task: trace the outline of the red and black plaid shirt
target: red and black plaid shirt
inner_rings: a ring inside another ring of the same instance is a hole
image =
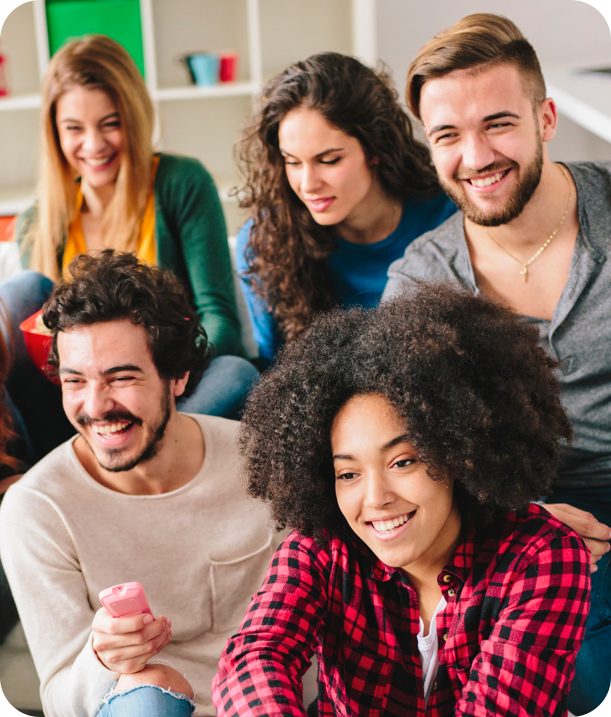
[[[419,618],[417,595],[403,572],[380,563],[363,544],[333,540],[324,548],[295,532],[278,547],[260,592],[255,595],[238,633],[226,645],[213,686],[213,699],[219,715],[305,715],[300,680],[315,652],[319,663],[319,716],[389,716],[425,715],[422,670],[417,641]],[[437,617],[440,665],[426,711],[431,717],[450,715],[555,717],[567,714],[566,699],[589,608],[589,555],[580,538],[541,507],[533,504],[523,520],[510,513],[503,520],[485,529],[467,528],[465,538],[437,579],[448,605]]]

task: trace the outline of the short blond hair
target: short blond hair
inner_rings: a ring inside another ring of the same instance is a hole
[[[104,35],[91,35],[65,44],[51,59],[42,87],[41,132],[41,162],[38,196],[38,218],[27,236],[32,252],[31,267],[55,280],[59,279],[61,269],[58,262],[74,212],[76,199],[75,176],[61,149],[56,122],[57,102],[62,95],[77,87],[103,90],[116,106],[125,140],[114,196],[105,213],[103,228],[105,246],[120,250],[134,250],[150,186],[154,110],[142,76],[131,56],[118,42]]]
[[[467,16],[448,29],[443,30],[421,48],[408,70],[406,93],[406,102],[413,114],[420,120],[420,100],[422,87],[429,80],[441,77],[457,70],[479,70],[483,67],[506,63],[515,65],[519,71],[527,92],[532,95],[533,105],[538,106],[546,97],[545,83],[536,52],[514,23],[505,17],[487,13],[478,13]]]

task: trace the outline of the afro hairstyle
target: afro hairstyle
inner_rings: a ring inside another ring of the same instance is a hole
[[[405,422],[406,432],[433,480],[454,479],[454,490],[462,517],[483,525],[505,511],[523,512],[531,501],[547,493],[556,475],[562,440],[571,440],[571,426],[559,400],[559,383],[552,370],[558,365],[540,346],[537,328],[520,321],[511,310],[449,284],[419,282],[407,292],[373,310],[336,310],[319,315],[304,334],[282,350],[274,366],[264,375],[251,393],[243,416],[239,442],[252,496],[268,500],[278,528],[291,527],[322,543],[331,536],[355,538],[337,504],[330,441],[331,424],[341,407],[354,395],[379,394],[385,397]]]

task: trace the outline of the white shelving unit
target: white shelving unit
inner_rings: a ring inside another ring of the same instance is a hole
[[[16,96],[10,96],[0,99],[0,111],[11,111],[29,109],[38,109],[41,105],[41,95],[37,93],[35,94],[27,94]]]
[[[230,232],[234,232],[241,221],[236,204],[229,196],[229,190],[236,182],[233,161],[233,147],[246,120],[252,99],[260,90],[263,82],[291,63],[323,50],[332,50],[356,55],[369,64],[375,64],[377,54],[375,43],[375,0],[278,0],[140,0],[146,82],[158,113],[158,149],[198,157],[216,178],[224,205]],[[2,46],[14,71],[13,95],[0,101],[0,153],[4,157],[0,167],[0,211],[4,214],[21,211],[34,194],[38,149],[37,116],[41,103],[39,87],[49,62],[49,51],[44,0],[33,0],[16,9],[5,23],[2,33]],[[239,52],[238,76],[235,82],[206,87],[192,85],[179,57],[190,52],[229,50]]]

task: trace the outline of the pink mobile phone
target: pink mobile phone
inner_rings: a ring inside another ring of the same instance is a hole
[[[153,615],[148,603],[144,590],[141,584],[137,582],[129,582],[124,584],[120,584],[101,591],[99,597],[102,604],[111,615],[113,617],[123,617],[146,613]]]

